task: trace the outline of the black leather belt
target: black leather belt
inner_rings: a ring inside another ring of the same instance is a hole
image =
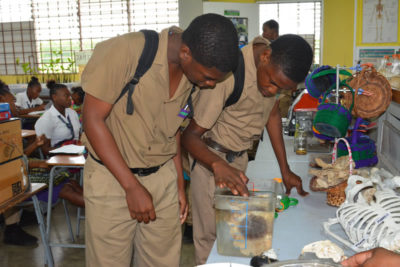
[[[158,171],[162,165],[160,165],[158,166],[146,168],[128,168],[132,171],[131,172],[139,176],[144,177],[142,176],[147,176]],[[104,166],[104,164],[101,160],[97,159],[89,152],[90,156],[98,163]]]
[[[226,159],[229,163],[233,162],[236,157],[239,157],[243,155],[247,150],[240,151],[236,152],[228,149],[214,141],[210,138],[205,138],[204,140],[207,145],[215,150],[225,154]]]

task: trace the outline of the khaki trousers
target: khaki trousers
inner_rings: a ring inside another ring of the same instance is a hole
[[[179,266],[181,243],[181,228],[179,220],[179,205],[177,191],[177,175],[175,166],[172,159],[160,168],[156,173],[143,177],[137,176],[138,180],[149,192],[152,196],[156,214],[156,220],[148,224],[138,223],[130,217],[125,196],[125,192],[118,182],[106,167],[96,162],[90,156],[86,162],[84,173],[84,184],[86,215],[85,237],[86,241],[86,267],[129,267],[133,258],[133,265],[138,267],[153,266],[161,266],[170,267]]]
[[[216,222],[214,204],[214,200],[215,182],[213,173],[206,168],[205,166],[198,162],[197,162],[194,168],[191,172],[192,206],[193,226],[193,233],[195,252],[195,263],[198,265],[205,264],[216,239]],[[241,157],[235,158],[234,162],[230,163],[230,165],[240,170],[245,171],[247,167],[248,159],[247,153],[244,153]],[[225,154],[209,148],[210,150],[218,155],[225,160]],[[191,157],[191,165],[193,161]]]

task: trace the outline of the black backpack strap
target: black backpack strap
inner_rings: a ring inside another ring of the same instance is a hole
[[[140,78],[144,75],[151,66],[154,60],[156,53],[158,49],[158,42],[159,38],[158,33],[152,30],[141,30],[145,37],[145,44],[137,66],[133,79],[129,82],[126,85],[117,99],[114,104],[118,102],[126,92],[128,92],[127,109],[127,114],[132,115],[134,110],[132,95],[134,91],[135,86],[139,83]]]
[[[192,99],[192,95],[195,90],[195,86],[194,84],[191,90],[190,94],[188,98],[187,103],[189,109],[189,113],[187,117],[190,119],[192,119],[194,115],[194,112]]]
[[[225,108],[234,104],[239,100],[243,90],[245,77],[245,67],[243,55],[240,49],[239,51],[239,60],[238,65],[234,73],[233,73],[235,81],[233,91],[226,101],[224,107]]]

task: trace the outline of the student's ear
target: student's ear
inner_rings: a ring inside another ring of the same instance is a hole
[[[181,61],[186,62],[186,63],[191,61],[192,60],[192,56],[190,48],[185,44],[182,44],[180,50],[179,56],[180,56]]]
[[[270,60],[272,51],[271,49],[265,49],[260,55],[260,62],[262,62],[264,64],[268,64]]]

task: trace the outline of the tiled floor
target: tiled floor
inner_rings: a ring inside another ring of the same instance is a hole
[[[37,225],[24,227],[25,231],[39,238],[39,245],[35,247],[24,247],[12,246],[3,244],[3,228],[0,229],[0,267],[44,267],[44,252],[40,240],[40,234]],[[57,267],[84,267],[84,249],[74,248],[52,248],[54,259]],[[53,240],[64,242],[69,242],[69,233],[65,221],[65,217],[62,205],[60,202],[53,210],[51,235]],[[182,249],[180,267],[190,267],[194,266],[194,249],[192,244],[183,244]],[[74,231],[75,231],[76,213],[76,208],[69,206]],[[82,221],[81,228],[81,236],[78,242],[83,243],[84,221]]]

